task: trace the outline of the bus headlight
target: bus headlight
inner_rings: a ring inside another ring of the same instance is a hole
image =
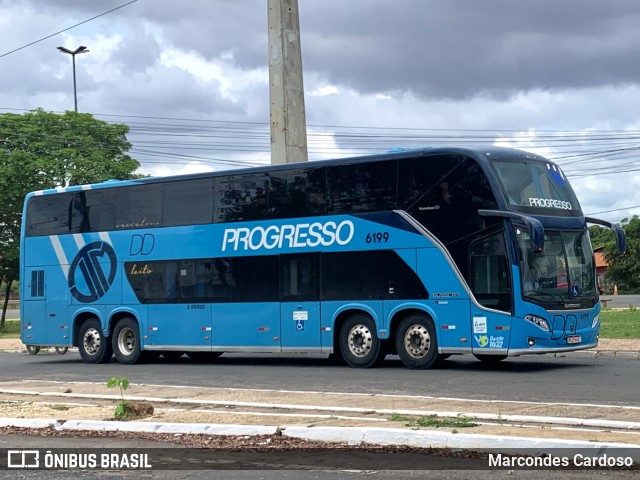
[[[592,329],[596,328],[597,325],[600,319],[600,317],[598,313],[594,318],[592,324]]]
[[[548,322],[544,319],[535,315],[526,315],[524,318],[529,321],[533,323],[539,327],[543,330],[547,332],[551,331],[550,330]]]

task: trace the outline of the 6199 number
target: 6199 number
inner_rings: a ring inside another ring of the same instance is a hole
[[[366,236],[365,240],[367,244],[374,243],[384,243],[388,242],[390,236],[388,232],[377,232],[373,233],[368,233]]]

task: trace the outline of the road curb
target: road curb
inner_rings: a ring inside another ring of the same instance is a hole
[[[409,430],[373,427],[364,428],[354,427],[287,427],[282,430],[283,435],[310,440],[316,440],[334,442],[344,442],[353,444],[397,445],[424,448],[481,449],[488,449],[503,450],[517,448],[525,448],[536,449],[541,452],[559,448],[586,448],[591,449],[614,448],[630,448],[629,444],[609,442],[591,442],[561,439],[470,434],[466,434],[428,430]],[[640,448],[638,448],[638,458],[640,458]]]
[[[457,411],[428,410],[399,408],[393,409],[385,409],[365,407],[355,407],[335,405],[324,406],[314,405],[235,401],[231,400],[211,400],[203,398],[197,399],[178,397],[154,397],[125,395],[123,400],[154,403],[172,403],[192,405],[249,407],[273,409],[280,408],[301,411],[345,412],[357,414],[364,414],[368,412],[384,415],[434,416],[441,418],[456,418],[462,416],[471,417],[477,420],[504,422],[541,423],[539,424],[591,427],[614,429],[640,430],[640,422],[613,420],[608,419],[541,416],[531,415]],[[0,394],[40,396],[45,397],[52,396],[66,398],[71,398],[118,401],[121,397],[115,394],[87,394],[50,391],[36,392],[28,390],[0,389]],[[71,420],[66,422],[75,422]]]
[[[314,441],[321,441],[335,443],[347,443],[351,445],[392,445],[422,448],[435,448],[504,450],[516,448],[536,449],[540,454],[560,448],[574,448],[598,450],[598,455],[603,449],[616,448],[632,449],[638,452],[631,455],[636,460],[640,459],[640,448],[628,444],[609,442],[591,442],[575,440],[470,434],[465,434],[427,430],[413,430],[371,427],[344,427],[262,426],[244,425],[132,422],[73,420],[62,422],[46,419],[28,419],[0,418],[0,427],[15,427],[39,429],[52,427],[59,431],[81,431],[192,434],[219,436],[247,436],[280,434],[289,437]]]

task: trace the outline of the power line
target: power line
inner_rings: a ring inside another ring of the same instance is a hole
[[[0,55],[0,58],[4,57],[8,55],[50,38],[64,32],[103,16],[107,14],[127,6],[138,1],[139,0],[133,0],[129,2],[83,21],[74,25],[54,33],[10,51]]]
[[[632,206],[609,210],[604,211],[589,213],[585,215],[597,215],[607,213],[616,212],[620,211],[625,210],[636,208],[640,208],[640,205],[635,205],[637,206]]]

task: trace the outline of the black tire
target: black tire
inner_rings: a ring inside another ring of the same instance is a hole
[[[142,351],[141,347],[139,327],[138,323],[132,317],[126,317],[118,321],[113,332],[112,339],[112,346],[114,354],[119,363],[124,364],[134,364],[141,360]]]
[[[339,349],[338,349],[333,353],[329,354],[328,359],[327,359],[329,364],[332,365],[338,365],[342,366],[346,365],[346,363]]]
[[[27,345],[26,348],[27,352],[31,355],[35,355],[38,354],[41,348],[40,346],[31,345]]]
[[[498,363],[507,358],[507,355],[500,355],[478,354],[474,354],[475,357],[482,362],[489,365],[493,365]]]
[[[436,333],[434,323],[428,316],[420,314],[411,314],[402,320],[399,325],[396,334],[396,349],[401,360],[406,367],[412,369],[426,369],[432,367],[438,359],[438,353]]]
[[[55,347],[55,350],[57,354],[62,355],[66,354],[68,351],[68,347]]]
[[[100,323],[95,317],[84,321],[81,326],[78,333],[78,347],[80,355],[83,361],[87,363],[106,363],[110,361],[113,354],[112,345],[108,338],[104,337],[102,331]]]
[[[359,368],[368,368],[379,365],[386,354],[381,347],[381,343],[377,336],[375,324],[371,317],[365,314],[355,314],[347,318],[340,331],[340,352],[344,360],[350,367]]]

